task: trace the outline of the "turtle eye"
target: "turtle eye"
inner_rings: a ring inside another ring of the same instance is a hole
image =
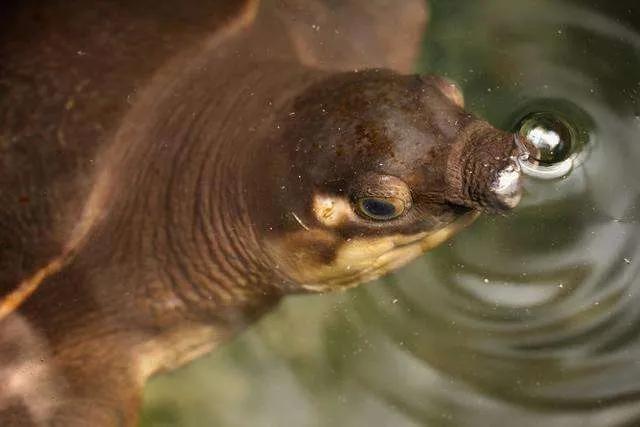
[[[359,211],[361,215],[367,218],[379,221],[384,221],[394,219],[403,214],[405,210],[405,205],[401,200],[394,198],[363,197],[359,199],[357,205]]]

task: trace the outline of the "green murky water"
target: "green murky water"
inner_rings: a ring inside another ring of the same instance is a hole
[[[508,129],[529,111],[557,111],[577,124],[585,143],[578,164],[566,178],[550,181],[527,179],[524,202],[512,215],[482,219],[459,237],[388,278],[341,295],[289,298],[280,308],[229,345],[184,369],[156,379],[147,388],[142,426],[513,426],[640,426],[640,70],[640,6],[631,1],[489,0],[432,0],[432,18],[420,70],[445,74],[464,86],[469,109]]]

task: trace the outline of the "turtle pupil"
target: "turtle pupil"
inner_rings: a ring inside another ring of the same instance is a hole
[[[377,199],[369,198],[362,201],[362,207],[366,214],[372,217],[377,218],[388,218],[396,216],[396,207],[391,203],[383,200]]]

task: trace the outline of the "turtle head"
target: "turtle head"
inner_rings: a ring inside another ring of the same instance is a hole
[[[259,189],[254,209],[260,209],[259,231],[267,251],[279,269],[303,288],[321,291],[350,286],[376,278],[404,264],[447,239],[474,220],[481,211],[500,212],[515,207],[520,197],[520,172],[514,158],[516,147],[513,135],[496,129],[465,111],[461,93],[450,81],[434,76],[405,76],[382,69],[332,75],[308,88],[291,103],[278,122],[281,131],[266,147],[286,153],[279,161],[267,162],[267,153],[262,154],[264,172],[254,185]]]

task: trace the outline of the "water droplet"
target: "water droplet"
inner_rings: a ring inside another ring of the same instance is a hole
[[[520,164],[525,174],[536,177],[550,179],[564,176],[570,171],[573,165],[573,156],[577,139],[577,130],[566,120],[557,114],[545,112],[534,112],[524,117],[517,126],[516,139],[521,148]]]
[[[520,126],[519,135],[523,144],[527,147],[528,151],[529,157],[543,164],[550,164],[562,162],[570,157],[572,144],[575,139],[575,132],[573,128],[562,119],[554,115],[543,113],[533,113],[523,119]]]

